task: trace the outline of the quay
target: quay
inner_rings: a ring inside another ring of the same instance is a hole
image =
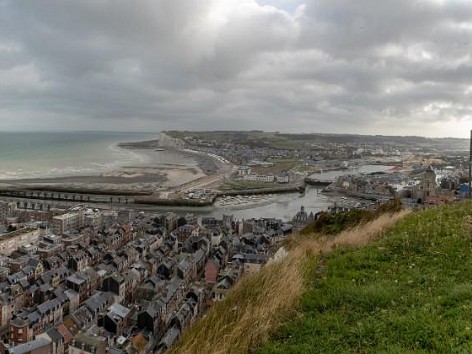
[[[29,189],[9,188],[0,189],[0,196],[13,198],[21,200],[36,200],[40,201],[45,200],[67,202],[106,203],[119,204],[141,204],[161,206],[188,207],[205,207],[212,206],[215,202],[217,198],[225,196],[275,194],[305,192],[305,184],[297,184],[299,185],[282,186],[263,188],[257,188],[239,189],[209,192],[204,198],[193,199],[185,197],[181,194],[168,195],[165,199],[159,194],[154,194],[135,191],[110,191],[86,190],[74,191],[70,190],[64,191],[57,188],[53,191],[46,189],[40,188],[33,190]]]
[[[394,195],[388,195],[374,194],[358,192],[348,190],[330,185],[330,186],[327,187],[321,192],[326,193],[336,193],[343,194],[347,196],[362,199],[375,201],[379,200],[390,199],[394,199]]]
[[[304,180],[304,183],[308,185],[317,186],[328,186],[333,183],[334,183],[334,180],[322,180],[310,177],[306,177]]]
[[[219,191],[213,193],[209,193],[205,198],[197,199],[184,198],[181,196],[166,198],[160,198],[152,196],[139,196],[134,198],[134,202],[137,204],[148,204],[164,206],[175,206],[198,207],[212,206],[218,198],[226,196],[237,196],[269,194],[297,193],[295,192],[304,193],[306,186],[303,184],[301,185],[284,186],[265,188],[243,189]]]

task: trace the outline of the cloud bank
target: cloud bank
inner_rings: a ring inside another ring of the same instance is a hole
[[[316,0],[198,0],[88,0],[74,1],[0,0],[0,130],[50,130],[83,129],[146,131],[168,129],[260,129],[273,131],[361,133],[467,137],[472,126],[472,7],[468,1],[415,0]]]

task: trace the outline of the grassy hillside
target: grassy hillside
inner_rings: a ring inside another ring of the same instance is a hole
[[[472,352],[472,202],[466,202],[414,213],[383,214],[373,221],[335,235],[301,235],[287,243],[290,252],[283,261],[267,265],[260,274],[243,279],[234,289],[223,303],[198,322],[187,332],[174,349],[173,353],[400,353],[436,353]]]
[[[290,249],[288,256],[279,262],[274,262],[265,266],[259,274],[243,278],[235,287],[221,304],[209,312],[207,316],[196,323],[183,337],[171,351],[171,353],[246,353],[256,350],[269,339],[270,334],[289,318],[293,318],[297,313],[300,300],[303,294],[311,288],[312,277],[319,266],[319,254],[328,252],[333,249],[345,246],[357,247],[366,244],[380,235],[387,228],[403,217],[404,213],[397,213],[393,215],[384,215],[367,225],[344,232],[335,237],[319,238],[310,237],[306,235],[300,240],[293,240],[287,245]],[[273,350],[266,346],[265,351]],[[279,346],[274,341],[274,348]]]
[[[311,274],[311,282],[302,295],[298,314],[285,323],[257,352],[264,353],[416,353],[436,352],[441,353],[472,352],[472,203],[462,203],[456,205],[439,208],[409,215],[392,228],[379,240],[361,248],[341,248],[320,257],[318,271]]]

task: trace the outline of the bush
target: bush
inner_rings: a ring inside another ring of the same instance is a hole
[[[9,225],[7,229],[7,232],[13,232],[17,230],[17,227],[13,226],[14,225]]]
[[[307,225],[301,232],[301,234],[306,234],[317,233],[333,235],[347,229],[373,220],[386,213],[394,213],[399,211],[403,208],[400,199],[395,199],[381,205],[377,210],[365,210],[355,209],[345,212],[341,212],[334,214],[326,212],[322,212],[317,219],[317,220]]]

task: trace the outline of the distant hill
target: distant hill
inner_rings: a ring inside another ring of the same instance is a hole
[[[401,148],[406,147],[414,149],[424,149],[446,151],[464,151],[469,149],[469,140],[456,138],[430,138],[415,136],[395,136],[373,135],[337,134],[322,134],[318,133],[308,134],[288,134],[276,132],[248,131],[169,131],[165,134],[180,139],[190,136],[222,144],[229,143],[247,144],[253,146],[293,149],[297,149],[310,146],[314,143],[322,143],[327,142],[331,143],[360,144],[370,144],[383,145]]]

